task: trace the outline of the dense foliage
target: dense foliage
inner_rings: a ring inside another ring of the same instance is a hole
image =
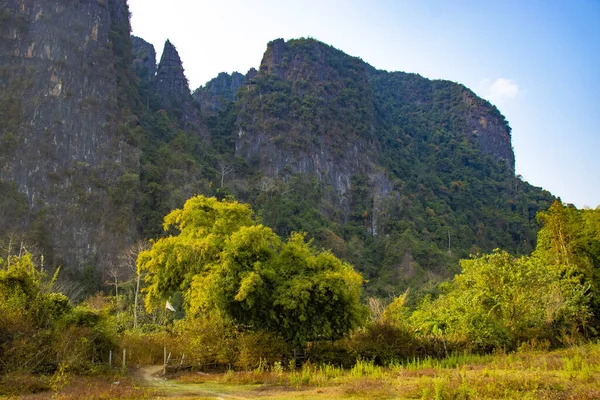
[[[538,246],[531,256],[516,258],[503,251],[497,250],[492,254],[461,261],[462,272],[451,282],[445,285],[444,293],[433,301],[427,300],[409,317],[418,334],[440,335],[451,341],[465,342],[473,349],[480,351],[502,347],[515,349],[521,343],[533,340],[547,340],[556,344],[566,337],[580,336],[584,337],[597,334],[599,313],[598,304],[600,226],[599,222],[600,210],[578,210],[555,202],[549,210],[539,215],[544,224],[538,235]]]
[[[228,199],[222,200],[197,196],[164,218],[168,236],[155,241],[149,251],[142,245],[131,250],[130,258],[139,253],[137,278],[147,274],[147,312],[136,310],[134,280],[114,284],[114,296],[97,295],[87,299],[84,306],[73,307],[66,296],[53,289],[57,278],[47,279],[28,253],[0,261],[0,372],[7,373],[50,373],[56,385],[70,372],[85,373],[107,371],[109,350],[117,355],[119,346],[127,350],[129,364],[161,364],[164,345],[183,365],[204,370],[234,368],[243,370],[288,367],[292,372],[301,360],[360,369],[365,358],[373,365],[395,365],[417,359],[425,361],[461,353],[483,353],[568,345],[597,336],[599,316],[598,301],[600,236],[600,210],[580,210],[555,202],[548,211],[538,214],[543,226],[538,235],[538,246],[531,255],[516,257],[501,249],[460,261],[461,272],[451,281],[443,284],[437,297],[428,297],[417,306],[410,306],[407,292],[387,304],[372,297],[368,302],[370,312],[367,320],[358,295],[363,279],[347,264],[306,242],[304,235],[293,234],[285,241],[256,220],[250,206]],[[167,298],[182,311],[172,314],[162,309]]]
[[[175,210],[165,217],[165,229],[176,228],[180,233],[156,240],[150,250],[141,253],[138,259],[139,270],[147,272],[147,306],[151,308],[179,291],[183,292],[186,307],[191,315],[219,313],[252,330],[263,330],[279,334],[289,343],[302,346],[308,341],[319,339],[336,339],[345,336],[360,323],[363,312],[359,299],[362,278],[353,268],[328,252],[317,251],[301,234],[293,233],[285,243],[269,228],[254,222],[250,207],[235,201],[197,196],[185,202],[184,208]]]
[[[109,350],[116,348],[111,331],[100,315],[86,307],[73,307],[65,295],[52,289],[56,276],[49,281],[35,266],[30,253],[26,253],[21,256],[12,256],[4,260],[0,258],[0,374],[15,371],[38,373],[51,373],[60,367],[68,371],[85,372],[96,368],[97,363],[102,363],[108,360]]]

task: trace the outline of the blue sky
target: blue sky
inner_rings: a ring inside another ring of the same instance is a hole
[[[282,0],[226,1],[175,0],[168,3],[160,0],[129,0],[133,33],[154,44],[159,55],[167,37],[177,47],[193,90],[222,72],[245,71],[259,65],[268,41],[278,38],[312,37],[327,43],[380,69],[418,73],[430,79],[446,79],[462,83],[497,106],[510,122],[516,159],[516,172],[533,185],[540,186],[578,207],[598,207],[600,201],[600,1],[390,1],[316,0],[294,1]]]

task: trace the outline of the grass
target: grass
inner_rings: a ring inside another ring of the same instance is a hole
[[[212,374],[189,373],[164,381],[160,381],[152,387],[139,387],[132,379],[122,380],[119,385],[114,385],[111,379],[101,378],[67,379],[68,383],[55,394],[51,391],[19,397],[24,399],[46,398],[73,399],[98,399],[107,398],[141,399],[167,396],[172,399],[207,398],[320,399],[344,398],[353,399],[510,399],[600,399],[600,344],[587,344],[554,351],[523,350],[515,353],[500,353],[492,355],[477,355],[457,354],[441,360],[429,358],[404,362],[395,362],[385,367],[380,367],[367,360],[359,360],[352,369],[347,370],[331,365],[313,365],[308,363],[299,369],[285,367],[278,363],[270,367],[262,364],[255,371]],[[13,377],[13,381],[24,385],[28,379]],[[44,387],[40,384],[32,384],[33,388]]]
[[[405,362],[395,362],[384,368],[364,360],[359,360],[352,369],[346,370],[330,365],[304,365],[300,370],[260,370],[248,372],[229,372],[224,374],[206,375],[191,374],[179,377],[178,381],[188,384],[209,385],[217,391],[219,386],[239,385],[257,397],[278,399],[293,398],[304,395],[315,398],[437,399],[600,399],[600,344],[588,344],[555,351],[545,351],[527,350],[514,353],[487,355],[456,354],[444,359],[427,358]]]
[[[131,377],[107,376],[96,376],[92,377],[86,376],[69,377],[60,387],[52,389],[51,378],[29,376],[27,381],[44,382],[43,390],[38,390],[41,386],[35,386],[36,390],[29,390],[31,386],[23,386],[23,379],[26,375],[12,374],[14,376],[1,380],[0,399],[58,399],[62,400],[121,399],[139,400],[144,399],[154,399],[154,390],[137,384]]]

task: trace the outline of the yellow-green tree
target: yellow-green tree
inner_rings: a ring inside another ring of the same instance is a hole
[[[433,301],[426,301],[410,316],[413,326],[418,332],[428,335],[441,335],[446,338],[461,341],[481,350],[497,347],[513,347],[524,341],[544,338],[556,341],[565,335],[582,334],[589,336],[596,334],[600,324],[600,210],[578,210],[571,206],[565,206],[557,201],[548,210],[538,216],[543,225],[538,234],[537,248],[530,257],[515,258],[504,251],[497,250],[492,254],[461,261],[462,272],[443,287],[444,293]]]
[[[61,293],[54,292],[52,287],[57,275],[51,280],[47,280],[44,274],[38,271],[30,254],[26,253],[21,256],[12,256],[5,260],[0,258],[0,374],[16,370],[39,373],[51,373],[61,366],[81,373],[93,367],[92,360],[101,361],[108,359],[108,351],[114,347],[109,330],[100,316],[90,310],[71,306],[67,297]]]
[[[428,335],[444,335],[447,339],[463,342],[477,350],[488,350],[498,347],[513,347],[524,341],[534,338],[544,338],[551,334],[556,317],[562,309],[564,300],[562,296],[558,277],[552,274],[543,266],[528,257],[516,258],[503,251],[497,250],[492,254],[461,261],[462,272],[450,283],[446,285],[444,294],[434,301],[426,301],[411,315],[411,321],[418,332]]]
[[[543,225],[538,234],[538,241],[536,249],[532,256],[561,278],[561,286],[565,302],[564,306],[565,312],[562,318],[566,322],[577,325],[580,330],[587,334],[592,334],[600,328],[600,209],[589,209],[579,210],[572,206],[566,206],[556,200],[547,212],[538,213],[538,219]]]
[[[197,196],[188,200],[182,209],[177,209],[168,214],[164,219],[164,231],[177,231],[177,235],[170,235],[154,242],[150,250],[141,252],[138,257],[138,269],[147,272],[146,281],[149,285],[145,288],[146,296],[146,307],[150,310],[155,309],[175,292],[180,291],[185,295],[189,295],[189,290],[193,277],[210,269],[210,266],[219,260],[227,238],[242,227],[254,224],[250,207],[235,201],[219,201],[215,198],[207,198],[203,196]]]
[[[245,328],[253,330],[265,330],[279,334],[291,344],[301,345],[311,340],[342,338],[361,322],[364,312],[359,300],[362,278],[349,264],[343,262],[328,252],[319,251],[306,241],[304,235],[296,233],[284,242],[269,228],[255,222],[250,207],[235,201],[196,196],[186,202],[183,209],[172,211],[165,219],[165,229],[176,228],[179,233],[156,241],[150,250],[139,254],[138,267],[147,272],[147,305],[154,308],[177,291],[182,291],[189,314],[219,312]]]

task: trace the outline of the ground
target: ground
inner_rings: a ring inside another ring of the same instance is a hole
[[[166,378],[162,376],[162,366],[146,366],[131,370],[126,376],[117,372],[96,376],[73,376],[68,374],[43,377],[17,373],[3,377],[0,393],[14,393],[18,395],[0,398],[77,400],[92,399],[252,399],[277,400],[320,399],[527,399],[585,400],[600,399],[600,343],[588,343],[557,350],[524,349],[515,353],[500,352],[489,355],[453,355],[441,360],[431,358],[393,363],[384,368],[367,361],[358,361],[352,369],[346,370],[330,365],[312,365],[308,363],[301,368],[291,371],[280,365],[243,372],[231,371],[211,374],[191,371],[172,373]]]

